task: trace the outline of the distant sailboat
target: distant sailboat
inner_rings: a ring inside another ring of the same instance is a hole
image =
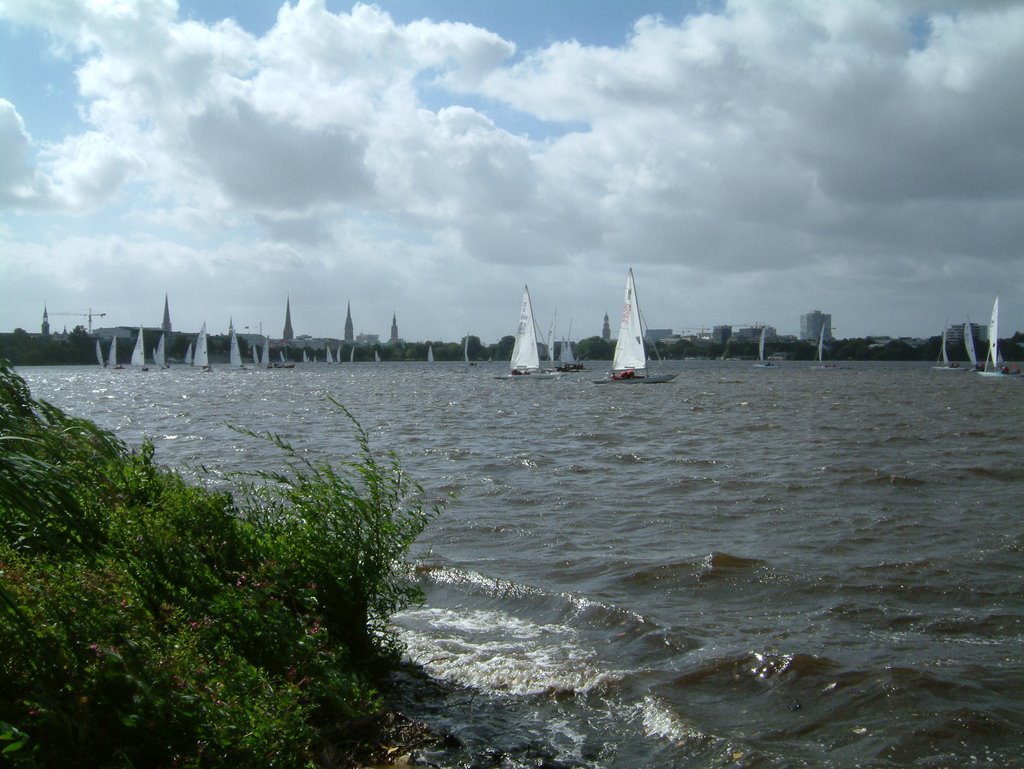
[[[251,344],[251,351],[252,361],[254,365],[259,365],[259,360],[257,352],[257,347],[255,344]]]
[[[978,369],[978,363],[971,325],[968,319],[964,326],[964,340],[966,352],[971,365],[972,369]]]
[[[242,360],[239,345],[235,331],[232,329],[230,338],[229,349],[229,363],[232,368],[243,368]]]
[[[133,351],[131,361],[131,367],[143,370],[149,370],[145,363],[143,329],[141,325],[139,331]]]
[[[166,355],[165,340],[165,334],[161,333],[157,346],[154,352],[153,359],[154,365],[164,368],[168,367]]]
[[[374,351],[374,356],[375,362],[380,363],[381,361],[380,354],[379,356],[379,352],[376,348]]]
[[[208,350],[208,341],[205,321],[197,337],[195,345],[195,349],[192,360],[192,365],[201,368],[206,371],[212,370],[209,363]]]
[[[610,376],[603,380],[596,380],[600,384],[611,382],[636,383],[664,383],[674,379],[676,375],[651,375],[648,370],[648,362],[644,343],[641,316],[632,268],[630,268],[627,276],[624,299],[623,313],[613,359],[613,367]]]
[[[350,349],[350,354],[349,359],[350,363],[355,361],[354,360],[354,352],[355,346],[353,345]]]
[[[329,364],[335,363],[332,353],[331,349],[329,345],[325,345],[326,357],[326,362]]]
[[[1004,365],[998,349],[998,323],[999,299],[998,294],[994,301],[991,317],[988,329],[988,350],[983,370],[977,372],[984,376],[1003,376],[1019,374],[1019,368],[1012,369]]]
[[[184,361],[184,365],[192,365],[193,361],[193,344],[190,342],[185,354]]]
[[[557,372],[541,370],[538,346],[538,336],[531,298],[529,292],[528,286],[524,286],[519,322],[509,367],[509,374],[496,376],[500,379],[516,378],[528,376],[547,379],[557,376]]]
[[[941,339],[941,348],[939,356],[939,361],[942,365],[932,367],[933,369],[940,370],[959,371],[963,370],[958,363],[951,363],[949,359],[947,348],[947,330],[944,328]]]
[[[120,369],[124,367],[117,363],[117,338],[116,336],[111,339],[111,345],[108,354],[108,367],[115,369]]]
[[[759,340],[758,353],[758,363],[755,364],[755,367],[774,367],[774,364],[770,361],[766,361],[765,357],[766,337],[766,326],[762,326]]]
[[[97,338],[95,346],[95,350],[98,364],[102,369],[106,364],[103,357],[100,342]]]
[[[432,363],[434,362],[434,357],[433,353],[432,344],[429,344],[427,354],[427,362]]]
[[[583,370],[584,366],[576,357],[573,350],[571,341],[567,338],[563,338],[560,345],[557,370],[563,373],[577,372]],[[571,322],[569,330],[571,337]]]
[[[268,368],[271,367],[270,360],[270,348],[269,337],[265,336],[264,339],[264,343],[261,354],[260,365]]]

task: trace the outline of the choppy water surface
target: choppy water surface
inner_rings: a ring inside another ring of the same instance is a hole
[[[272,448],[232,432],[227,423],[280,433],[318,458],[347,458],[353,446],[350,425],[325,398],[329,393],[351,410],[379,449],[393,449],[432,498],[459,497],[419,540],[413,554],[429,601],[397,618],[411,656],[450,689],[405,703],[407,711],[457,735],[478,762],[486,749],[493,766],[694,767],[1024,767],[1024,454],[1021,450],[1024,378],[990,379],[913,364],[864,364],[825,370],[795,363],[762,370],[747,363],[680,363],[674,383],[654,386],[594,386],[595,371],[548,381],[496,381],[497,364],[465,371],[455,364],[319,364],[282,371],[110,371],[82,368],[22,368],[35,394],[113,430],[131,445],[152,437],[160,462],[219,472],[268,466],[277,461]]]

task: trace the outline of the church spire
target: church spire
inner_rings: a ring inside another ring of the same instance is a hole
[[[169,336],[172,331],[171,321],[169,311],[169,307],[167,294],[165,292],[165,303],[163,312],[162,329],[165,334]]]
[[[347,313],[344,329],[344,341],[351,344],[354,340],[354,331],[351,313],[350,301],[348,304]]]
[[[286,341],[291,341],[294,337],[290,312],[290,296],[286,301],[286,316],[282,339]]]
[[[43,336],[50,336],[50,325],[49,325],[47,309],[44,302],[44,309],[42,323],[41,328]]]
[[[398,333],[398,329],[396,313],[393,313],[393,316],[391,328],[391,339],[390,337],[391,344],[397,344],[399,340]]]

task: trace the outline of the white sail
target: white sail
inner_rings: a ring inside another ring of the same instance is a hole
[[[433,344],[429,345],[428,346],[427,357],[427,361],[432,363],[434,360],[432,345]]]
[[[186,351],[184,361],[185,365],[192,365],[193,361],[193,345],[194,344],[190,343]]]
[[[252,360],[254,365],[259,365],[259,359],[257,353],[257,347],[255,344],[251,344],[251,350]]]
[[[510,366],[510,371],[538,371],[540,367],[536,328],[528,286],[524,286],[524,290],[520,315]]]
[[[350,362],[354,362],[354,344],[350,349]]]
[[[647,363],[635,290],[635,280],[631,267],[627,276],[624,301],[623,313],[613,359],[613,372],[620,372],[630,370],[639,373],[646,371]]]
[[[336,362],[340,364],[342,361],[342,346],[340,343],[337,348],[335,358]]]
[[[819,334],[819,337],[817,349],[817,359],[819,363],[823,362],[823,352],[824,330],[824,325],[822,324]]]
[[[569,366],[575,365],[577,361],[572,349],[571,343],[568,339],[563,339],[560,347],[559,356],[559,362],[564,365]]]
[[[117,338],[116,336],[112,338],[110,348],[108,354],[108,366],[112,368],[117,367]]]
[[[988,351],[985,363],[985,371],[997,371],[1000,363],[998,348],[998,312],[999,298],[997,294],[994,302],[991,316],[988,328]]]
[[[286,363],[286,361],[283,350],[279,350],[279,359],[282,364]]]
[[[326,362],[329,364],[334,363],[334,361],[331,349],[329,345],[325,345],[326,357]]]
[[[467,367],[470,363],[468,353],[469,335],[467,334],[464,340],[464,362]]]
[[[230,340],[229,362],[232,367],[238,368],[242,367],[242,362],[241,355],[236,333],[232,330]]]
[[[205,369],[209,368],[208,347],[208,342],[205,322],[197,337],[192,362],[194,366],[198,366]]]
[[[941,346],[941,360],[944,366],[948,368],[950,363],[948,355],[946,341],[947,343],[947,330],[944,328],[942,335]]]
[[[302,357],[303,363],[310,363],[307,353],[305,349],[303,349],[302,353]]]
[[[144,345],[143,334],[143,329],[141,325],[139,331],[133,351],[131,361],[131,366],[141,368],[145,367]]]
[[[968,358],[973,368],[976,368],[978,364],[971,326],[969,320],[965,322],[964,329],[964,342]]]
[[[96,351],[96,355],[98,364],[102,367],[106,365],[103,357],[100,342],[97,338],[95,347]]]
[[[381,362],[381,357],[380,359],[379,351],[375,349],[374,352],[374,358],[377,363]]]
[[[270,356],[269,358],[270,350],[269,337],[265,336],[264,339],[264,344],[261,355],[260,364],[265,367],[270,367]]]
[[[167,365],[166,359],[165,338],[166,334],[162,333],[160,337],[156,348],[154,352],[154,364],[161,367],[166,367]]]
[[[763,325],[761,332],[759,342],[758,359],[762,363],[765,359],[766,328]]]

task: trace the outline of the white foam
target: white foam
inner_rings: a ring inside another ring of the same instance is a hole
[[[618,676],[599,667],[596,654],[581,643],[573,628],[559,624],[539,624],[500,611],[487,609],[457,610],[425,607],[404,612],[394,618],[400,638],[407,646],[408,656],[435,677],[482,690],[520,695],[559,692],[583,693]]]

